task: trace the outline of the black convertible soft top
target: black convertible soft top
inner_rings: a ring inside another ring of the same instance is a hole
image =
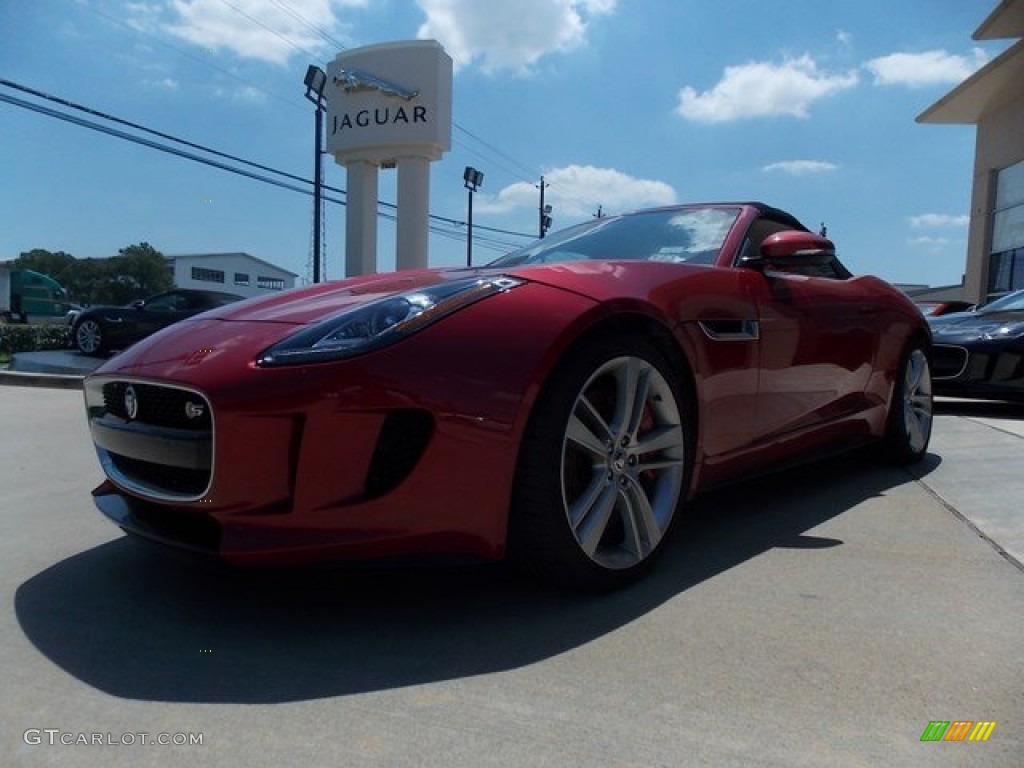
[[[797,219],[787,212],[760,202],[749,202],[742,204],[751,206],[755,208],[764,215],[801,231],[811,231]]]

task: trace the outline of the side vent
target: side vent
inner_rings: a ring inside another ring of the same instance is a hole
[[[377,442],[364,485],[366,493],[372,497],[382,495],[394,489],[409,476],[422,456],[430,440],[434,427],[432,418],[428,412],[413,409],[391,411],[386,417],[380,431]]]

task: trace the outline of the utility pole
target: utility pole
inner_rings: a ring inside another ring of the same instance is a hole
[[[596,214],[593,214],[595,218],[599,219],[603,217],[603,213],[602,210],[603,206],[599,204]]]

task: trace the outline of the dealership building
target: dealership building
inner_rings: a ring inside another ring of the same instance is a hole
[[[175,255],[166,257],[175,287],[181,288],[214,290],[237,294],[247,298],[284,290],[294,287],[297,275],[246,253],[216,253]]]
[[[972,35],[975,40],[1017,39],[1016,43],[976,72],[917,117],[919,123],[940,124],[975,124],[977,130],[966,266],[962,297],[971,302],[984,302],[1024,287],[1024,39],[1024,4],[1024,0],[1002,0]]]

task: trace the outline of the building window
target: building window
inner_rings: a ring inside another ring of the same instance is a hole
[[[284,280],[265,276],[258,276],[257,281],[258,287],[262,289],[273,290],[283,290],[285,286]]]
[[[1020,288],[1024,288],[1024,248],[1018,248],[990,255],[988,295],[989,301]]]
[[[237,286],[250,286],[250,278],[248,273],[240,273],[236,272],[234,275],[234,284]]]
[[[1011,291],[1024,288],[1024,160],[999,171],[996,177],[996,192],[992,223],[992,243],[989,262],[988,297],[991,300]]]
[[[224,271],[197,267],[191,267],[191,276],[193,280],[199,281],[219,283],[223,284],[225,281],[225,275]]]

